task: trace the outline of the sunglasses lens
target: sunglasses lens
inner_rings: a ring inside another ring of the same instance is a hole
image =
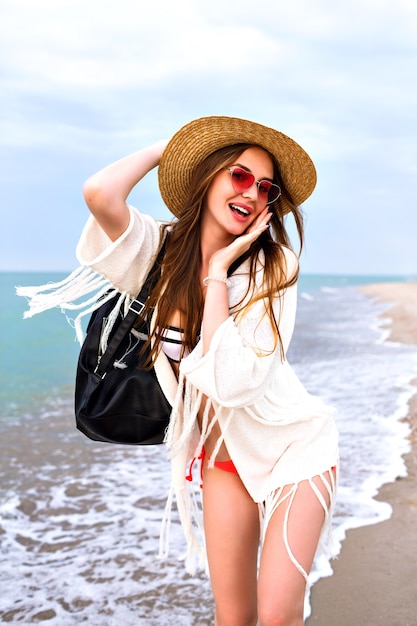
[[[273,186],[271,182],[264,180],[259,182],[258,189],[258,194],[260,201],[266,203],[271,202],[270,198],[270,194],[273,198]],[[271,191],[272,189],[272,193],[271,195]]]
[[[233,187],[237,193],[240,193],[247,190],[254,184],[255,178],[251,173],[239,168],[235,168],[231,171],[230,169]]]
[[[267,204],[270,204],[275,201],[279,198],[281,194],[281,190],[279,186],[267,180],[264,180],[259,183],[258,187],[258,191],[259,199]]]

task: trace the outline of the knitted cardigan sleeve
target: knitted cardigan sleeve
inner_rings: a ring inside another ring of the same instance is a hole
[[[130,218],[128,228],[116,241],[112,242],[99,225],[92,215],[90,216],[83,230],[76,251],[77,257],[81,266],[86,266],[104,277],[121,293],[127,294],[131,298],[136,296],[154,261],[160,242],[160,226],[153,217],[140,213],[129,205]]]
[[[274,337],[270,319],[265,313],[265,304],[262,300],[249,307],[246,313],[236,320],[232,315],[220,325],[214,334],[208,351],[203,356],[201,340],[192,353],[181,361],[181,371],[190,383],[220,405],[231,408],[247,406],[263,396],[271,379],[276,377],[286,360],[282,357],[279,345],[274,348]],[[297,292],[295,285],[276,295],[274,306],[274,312],[279,324],[279,329],[285,355],[292,336],[295,320]],[[235,280],[247,280],[242,277],[235,277]]]

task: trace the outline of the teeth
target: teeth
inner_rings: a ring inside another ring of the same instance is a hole
[[[233,204],[230,205],[233,210],[237,211],[242,214],[246,216],[249,215],[249,211],[243,208],[244,207],[237,206]]]

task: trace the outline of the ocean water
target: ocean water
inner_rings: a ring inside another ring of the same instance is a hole
[[[204,573],[194,577],[188,576],[179,560],[185,547],[176,517],[172,529],[172,554],[166,562],[157,560],[159,527],[169,483],[169,466],[162,446],[136,447],[99,444],[86,439],[75,429],[72,405],[73,385],[78,349],[73,330],[59,311],[48,312],[28,320],[21,319],[26,303],[14,295],[14,286],[55,281],[63,275],[2,273],[0,277],[0,380],[0,622],[15,624],[46,623],[56,626],[92,625],[199,626],[211,625],[213,608],[209,583]],[[388,307],[368,299],[356,288],[357,284],[389,280],[393,277],[360,277],[300,276],[298,319],[288,358],[309,391],[338,407],[337,421],[341,437],[341,467],[339,491],[333,529],[340,548],[347,529],[387,519],[391,513],[390,505],[373,499],[381,485],[407,473],[402,457],[408,450],[408,426],[403,420],[412,391],[410,380],[417,375],[417,347],[388,342],[379,315]],[[311,581],[332,573],[331,566],[326,560],[316,560]]]

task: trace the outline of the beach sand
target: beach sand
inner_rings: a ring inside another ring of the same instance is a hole
[[[348,531],[338,559],[332,562],[333,576],[320,580],[313,588],[311,594],[312,615],[306,622],[307,626],[406,626],[417,626],[417,394],[409,402],[408,421],[410,425],[411,452],[404,457],[408,475],[382,487],[376,499],[391,503],[394,512],[389,520],[376,524]],[[360,288],[367,296],[392,304],[383,315],[389,334],[388,340],[417,345],[417,283],[392,283],[370,285]],[[413,382],[417,386],[417,377]]]

